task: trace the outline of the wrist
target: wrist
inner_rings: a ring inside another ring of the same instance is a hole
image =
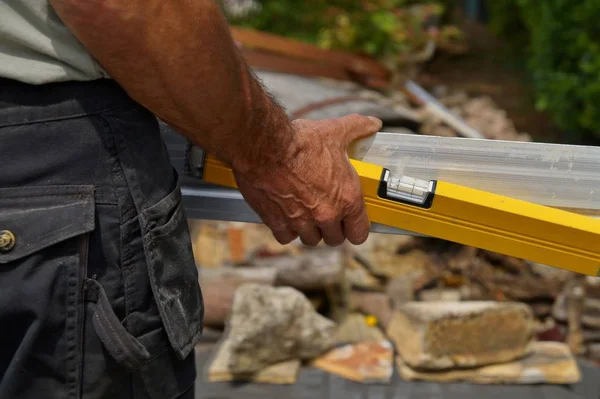
[[[245,134],[241,135],[230,156],[231,169],[251,179],[255,176],[263,175],[265,171],[272,170],[279,168],[286,164],[293,150],[295,130],[284,109],[266,94],[263,106],[254,108],[244,129]]]

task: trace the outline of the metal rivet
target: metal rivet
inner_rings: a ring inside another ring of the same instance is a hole
[[[14,235],[11,231],[6,230],[2,230],[1,232],[0,230],[0,251],[3,252],[7,252],[11,250],[15,245],[16,239]]]

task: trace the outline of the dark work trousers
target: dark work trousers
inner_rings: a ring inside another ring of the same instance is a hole
[[[202,329],[203,303],[177,176],[170,162],[154,116],[134,101],[113,81],[72,82],[35,86],[0,79],[0,398],[112,398],[193,398],[196,373],[194,348]]]

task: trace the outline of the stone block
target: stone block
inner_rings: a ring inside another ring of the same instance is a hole
[[[446,302],[416,302],[408,303],[395,311],[387,328],[388,337],[392,340],[404,361],[412,368],[428,370],[440,370],[465,367],[472,367],[510,361],[523,357],[529,353],[531,343],[535,335],[534,320],[531,309],[526,304],[509,302],[501,303],[489,301]]]

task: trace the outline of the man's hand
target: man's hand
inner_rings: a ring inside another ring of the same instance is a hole
[[[292,122],[293,140],[290,146],[276,163],[262,163],[263,158],[257,154],[253,167],[244,172],[234,171],[240,191],[251,206],[271,229],[279,242],[285,245],[299,236],[304,244],[314,246],[323,239],[326,244],[337,247],[347,239],[354,244],[361,244],[368,238],[370,223],[366,213],[359,178],[348,159],[347,148],[352,141],[377,133],[382,124],[378,119],[356,115],[351,115],[344,118],[320,121],[298,120]]]
[[[380,121],[358,116],[319,122],[300,121],[290,122],[283,108],[274,101],[251,72],[231,36],[227,22],[216,0],[49,0],[51,4],[64,23],[115,81],[119,83],[131,97],[164,121],[174,127],[192,142],[218,158],[233,169],[242,192],[251,205],[271,228],[280,242],[288,242],[299,235],[307,245],[317,244],[322,237],[330,245],[340,244],[346,236],[352,244],[364,241],[368,233],[368,223],[357,177],[345,153],[351,140],[377,132]]]

